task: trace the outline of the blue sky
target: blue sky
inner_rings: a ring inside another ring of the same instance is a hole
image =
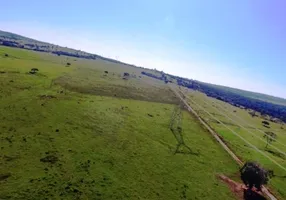
[[[123,0],[119,1],[111,0],[102,1],[90,0],[73,1],[59,0],[39,1],[35,0],[17,1],[1,1],[0,24],[0,29],[13,32],[41,40],[98,54],[141,66],[158,69],[170,73],[202,81],[234,87],[278,96],[286,98],[286,36],[286,3],[282,0],[242,0],[238,1],[220,0],[149,0],[141,1]]]

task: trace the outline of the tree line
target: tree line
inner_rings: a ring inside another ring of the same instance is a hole
[[[220,87],[216,87],[215,85],[204,83],[197,81],[168,74],[162,73],[160,77],[151,73],[142,72],[142,74],[147,76],[161,80],[166,82],[174,82],[173,79],[180,86],[181,86],[196,90],[206,94],[206,95],[228,103],[237,107],[243,107],[247,109],[251,109],[258,112],[262,115],[267,115],[281,120],[286,123],[286,106],[272,103],[248,97],[241,95]]]

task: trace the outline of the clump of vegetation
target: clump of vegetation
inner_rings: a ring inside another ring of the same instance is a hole
[[[270,127],[271,126],[263,125],[264,127],[269,129]]]
[[[130,76],[130,74],[126,72],[124,72],[123,77],[124,80],[127,80]]]
[[[271,124],[267,121],[262,121],[262,124],[270,126],[269,125]]]
[[[103,71],[107,74],[108,74],[108,71]]]
[[[39,70],[36,68],[32,68],[29,73],[32,74],[36,74]]]
[[[53,164],[57,162],[58,161],[58,157],[57,157],[54,155],[48,155],[45,157],[40,159],[41,162],[47,162]]]
[[[254,186],[258,191],[261,191],[261,186],[267,184],[270,178],[272,177],[273,171],[268,171],[262,168],[258,163],[254,162],[246,162],[242,168],[240,170],[241,175],[241,179],[243,182],[247,187],[250,191]]]
[[[149,118],[150,117],[153,117],[153,115],[148,113]]]
[[[4,55],[5,57],[9,57],[9,56],[6,52]]]
[[[70,65],[72,64],[68,62],[66,65],[66,67],[72,66]]]
[[[267,148],[269,144],[270,144],[275,141],[276,141],[277,135],[275,133],[271,132],[265,132],[265,135],[263,137],[266,139],[267,143],[265,148]]]

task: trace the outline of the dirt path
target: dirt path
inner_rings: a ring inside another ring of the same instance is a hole
[[[230,189],[235,195],[239,200],[267,200],[263,195],[261,192],[259,192],[252,190],[248,190],[245,185],[234,181],[227,177],[223,175],[219,175],[218,178],[222,181],[227,184]]]
[[[223,142],[215,131],[199,116],[196,111],[192,109],[192,108],[184,98],[185,97],[187,97],[184,94],[180,95],[178,91],[170,84],[168,84],[170,88],[175,94],[184,104],[188,110],[190,112],[197,117],[197,118],[200,122],[211,134],[219,143],[229,154],[241,167],[243,164],[243,163],[228,146]],[[270,199],[273,200],[277,200],[277,198],[270,193],[267,188],[263,186],[262,188],[262,192]],[[185,96],[182,96],[183,95]]]

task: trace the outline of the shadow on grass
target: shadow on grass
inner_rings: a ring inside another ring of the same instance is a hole
[[[174,154],[189,154],[199,156],[199,153],[194,152],[189,146],[185,144],[183,136],[181,132],[182,131],[174,131],[172,128],[171,130],[172,132],[178,143],[177,142],[176,148],[174,152]]]
[[[271,154],[284,160],[286,160],[285,154],[284,156],[282,153],[268,149],[266,147],[265,151],[271,153]]]
[[[244,189],[243,196],[245,200],[267,200],[266,198],[258,193],[248,189]]]
[[[199,153],[194,152],[184,141],[184,138],[182,132],[181,121],[182,115],[180,106],[176,107],[175,107],[171,117],[170,125],[170,129],[174,136],[177,141],[176,150],[175,148],[174,154],[179,154],[177,153],[184,154],[189,154],[199,156]]]

